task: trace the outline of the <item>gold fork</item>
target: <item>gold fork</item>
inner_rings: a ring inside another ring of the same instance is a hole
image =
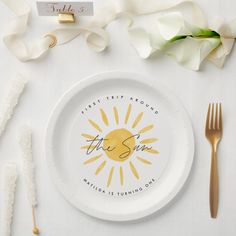
[[[222,123],[222,108],[221,103],[211,104],[210,102],[208,109],[208,110],[205,129],[205,135],[209,142],[210,142],[212,149],[211,165],[210,184],[210,206],[211,216],[212,218],[216,218],[218,209],[219,189],[218,171],[217,162],[217,151],[218,145],[222,137],[223,130]]]

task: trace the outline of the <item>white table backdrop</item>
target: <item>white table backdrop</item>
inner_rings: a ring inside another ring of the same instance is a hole
[[[236,147],[235,143],[236,125],[236,50],[233,51],[225,66],[222,70],[209,63],[205,63],[199,72],[190,71],[178,65],[171,59],[165,56],[161,56],[156,59],[146,60],[140,59],[130,45],[123,24],[114,21],[108,28],[111,37],[109,50],[99,54],[88,49],[83,40],[79,38],[66,45],[54,48],[46,57],[37,61],[28,63],[20,63],[6,48],[0,40],[0,103],[10,84],[10,80],[18,72],[30,78],[30,82],[13,119],[10,123],[6,132],[0,140],[0,167],[7,161],[15,161],[21,164],[17,133],[20,126],[26,122],[32,125],[34,132],[34,156],[37,168],[37,177],[39,201],[38,216],[39,225],[42,231],[42,235],[54,236],[77,235],[89,236],[94,235],[100,236],[139,235],[179,236],[186,235],[197,236],[202,235],[227,236],[236,235]],[[190,115],[195,133],[196,143],[196,149],[193,167],[187,183],[181,192],[169,206],[159,213],[138,222],[124,223],[115,223],[98,220],[84,214],[77,210],[67,203],[57,191],[50,178],[44,153],[44,139],[46,124],[51,110],[62,94],[83,77],[110,70],[136,72],[156,78],[156,83],[161,82],[174,92],[182,101]],[[208,199],[210,159],[210,148],[204,136],[204,127],[206,110],[209,101],[222,101],[224,110],[224,136],[219,149],[220,199],[218,217],[215,221],[210,218]],[[20,175],[16,198],[16,203],[12,236],[31,236],[31,211],[28,205],[22,175]],[[236,16],[236,0],[197,0],[210,19],[215,19],[218,15],[230,19]],[[35,4],[32,0],[33,14],[31,28],[28,38],[35,38],[57,25],[56,20],[36,17]],[[12,16],[10,12],[4,5],[0,3],[0,35],[2,39],[4,30]],[[99,6],[102,1],[96,0],[95,7]]]

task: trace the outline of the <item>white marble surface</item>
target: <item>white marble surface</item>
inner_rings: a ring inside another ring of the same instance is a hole
[[[196,236],[201,235],[228,236],[236,234],[236,183],[236,148],[234,134],[236,130],[236,111],[235,107],[236,95],[236,71],[235,67],[236,51],[234,50],[228,59],[224,68],[219,69],[209,63],[205,63],[199,72],[193,72],[182,67],[166,56],[160,56],[156,59],[144,60],[140,59],[128,42],[124,26],[119,22],[114,22],[108,28],[110,35],[110,45],[108,50],[99,54],[93,52],[87,48],[83,40],[79,38],[64,46],[57,47],[45,57],[35,62],[24,63],[18,62],[5,47],[2,41],[0,41],[0,104],[15,73],[21,73],[30,79],[29,85],[15,114],[14,118],[10,123],[6,132],[0,141],[0,167],[7,161],[17,161],[20,167],[20,151],[17,141],[17,133],[21,124],[30,123],[34,129],[34,155],[37,168],[37,176],[39,199],[38,217],[42,235],[57,236],[71,235],[96,236],[121,235],[178,236],[187,235]],[[194,163],[188,182],[182,191],[172,203],[161,212],[141,221],[129,223],[112,223],[94,219],[71,207],[56,190],[49,176],[44,153],[44,142],[45,128],[50,112],[61,95],[76,82],[86,76],[110,70],[129,71],[152,76],[176,93],[187,109],[191,118],[196,138],[196,150]],[[210,148],[204,136],[204,126],[206,109],[209,101],[222,101],[224,110],[224,136],[219,149],[220,198],[218,219],[212,220],[209,216],[208,198],[210,158]],[[17,188],[16,203],[12,235],[31,235],[31,213],[27,201],[21,173]],[[197,0],[210,19],[215,19],[218,15],[228,19],[235,17],[236,2],[232,0]],[[33,12],[31,29],[26,38],[35,38],[57,25],[53,20],[36,17],[34,0],[32,2]],[[8,9],[0,2],[0,37],[2,38],[4,30],[12,16]],[[101,2],[96,0],[96,7]]]

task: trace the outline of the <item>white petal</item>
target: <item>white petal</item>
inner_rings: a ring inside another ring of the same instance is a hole
[[[220,45],[220,39],[218,38],[202,39],[198,38],[198,39],[190,37],[185,38],[187,39],[180,40],[171,45],[166,49],[166,53],[176,59],[177,62],[192,70],[198,70],[201,63],[207,56],[207,55]]]
[[[169,40],[177,35],[187,35],[192,34],[186,26],[185,21],[182,14],[178,12],[172,12],[170,13],[164,14],[158,18],[157,23],[158,21],[158,28],[160,32],[160,33],[164,39]]]
[[[128,31],[129,35],[131,44],[134,46],[138,53],[141,58],[148,58],[153,51],[150,40],[149,33],[147,33],[144,29],[140,28],[136,28]]]

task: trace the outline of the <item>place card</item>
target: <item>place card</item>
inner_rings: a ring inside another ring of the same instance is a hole
[[[94,13],[93,2],[66,2],[58,1],[60,2],[50,1],[37,1],[36,3],[39,16],[56,16],[61,13],[69,13],[78,16],[92,16]]]

